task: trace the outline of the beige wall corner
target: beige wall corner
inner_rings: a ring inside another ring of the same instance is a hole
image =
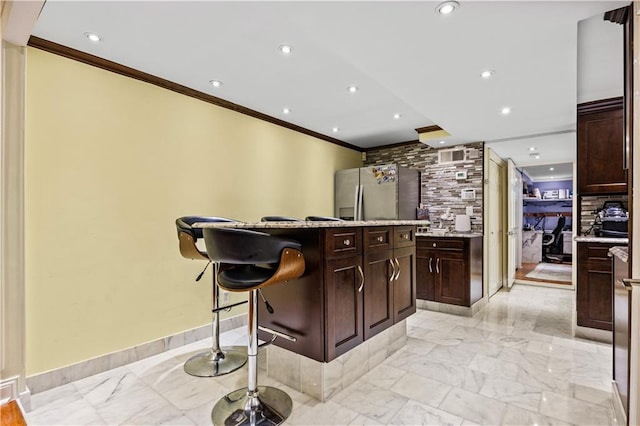
[[[1,187],[0,229],[1,248],[0,269],[1,340],[0,349],[2,367],[1,378],[2,400],[15,399],[24,396],[22,403],[29,410],[28,396],[25,381],[25,303],[24,280],[24,126],[25,48],[3,41],[2,46],[1,74],[2,86],[2,109],[0,127],[2,131],[2,138],[0,171]]]

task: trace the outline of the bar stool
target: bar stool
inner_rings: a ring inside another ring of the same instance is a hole
[[[308,216],[304,219],[307,221],[345,221],[342,219],[334,217],[322,216]]]
[[[292,217],[278,216],[265,216],[261,218],[262,223],[263,222],[283,221],[286,222],[295,222],[302,221],[301,219]]]
[[[300,244],[295,241],[245,229],[219,228],[204,228],[203,232],[207,251],[212,258],[224,265],[218,276],[218,283],[222,289],[233,292],[249,292],[248,351],[248,386],[231,392],[218,401],[212,411],[211,417],[214,425],[278,425],[285,421],[292,412],[292,401],[286,392],[273,387],[257,385],[258,374],[257,367],[258,343],[257,331],[258,311],[257,313],[258,293],[260,288],[300,277],[304,273],[305,263]],[[277,337],[284,337],[295,342],[294,337],[260,327],[261,330],[274,333],[273,341]]]
[[[206,352],[198,353],[187,360],[184,365],[184,371],[192,376],[205,377],[214,377],[230,373],[242,367],[247,362],[247,357],[242,347],[221,348],[219,342],[219,312],[245,302],[223,307],[219,307],[219,289],[217,283],[217,275],[219,268],[219,262],[213,262],[214,268],[212,283],[212,347]],[[180,254],[187,259],[206,260],[207,264],[195,281],[199,281],[211,261],[206,252],[200,251],[196,244],[197,240],[203,237],[202,229],[191,227],[196,222],[235,222],[228,218],[213,217],[187,216],[176,219],[176,225],[178,234]]]

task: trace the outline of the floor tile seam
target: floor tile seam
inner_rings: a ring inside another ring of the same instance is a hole
[[[404,407],[412,399],[406,396],[395,392],[390,389],[386,389],[376,385],[369,383],[370,384],[378,389],[393,393],[395,397],[406,400],[402,406],[395,410],[395,412],[390,417],[391,419],[400,412],[400,409]],[[378,423],[382,423],[379,419],[373,418],[363,413],[348,406],[337,400],[334,395],[330,400],[342,408],[351,411],[355,412],[357,417],[361,415],[374,421]],[[327,403],[320,402],[318,404],[325,404]],[[344,388],[341,392],[345,392]],[[312,409],[313,407],[308,406]],[[352,422],[355,418],[351,420]],[[384,424],[389,424],[388,422]],[[389,407],[386,408],[389,409]]]
[[[106,425],[108,425],[108,424],[98,409],[98,407],[89,400],[80,390],[77,384],[77,382],[82,380],[84,379],[81,379],[70,382],[76,390],[76,391],[80,396],[88,405],[92,410],[97,417]]]
[[[438,406],[436,407],[430,404],[420,401],[414,399],[410,399],[410,401],[412,401],[422,406],[424,406],[438,411],[447,415],[451,416],[465,420],[468,420],[463,417],[457,414],[452,413],[441,408],[440,407],[440,406],[444,401],[451,390],[451,388],[444,396]],[[451,386],[449,386],[453,389],[455,387]],[[406,424],[402,425],[400,426],[406,426]]]

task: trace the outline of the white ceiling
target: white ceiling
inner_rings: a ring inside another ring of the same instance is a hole
[[[362,148],[418,139],[415,128],[436,124],[450,132],[445,145],[432,141],[439,147],[467,142],[486,141],[504,158],[512,157],[518,166],[530,165],[528,153],[519,148],[532,144],[542,150],[544,162],[572,162],[575,157],[575,125],[577,94],[577,38],[579,21],[628,4],[620,1],[461,1],[459,10],[447,17],[435,13],[436,2],[420,1],[327,2],[239,1],[138,1],[62,1],[48,0],[33,31],[33,35],[119,63],[241,105]],[[284,43],[293,46],[293,54],[285,58],[277,48]],[[103,41],[94,44],[82,35],[87,32],[99,33]],[[496,70],[492,79],[483,80],[479,73],[486,69]],[[502,106],[510,106],[513,112],[506,117],[500,114]],[[208,82],[213,79],[224,81],[220,88],[213,88]],[[345,89],[352,83],[361,89],[353,95]],[[291,108],[289,116],[282,113],[283,107]],[[397,120],[392,119],[396,112],[403,116]]]

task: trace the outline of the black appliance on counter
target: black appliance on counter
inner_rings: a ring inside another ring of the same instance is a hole
[[[618,238],[628,238],[628,221],[629,217],[628,212],[624,207],[622,201],[606,201],[601,209],[596,210],[596,218],[593,228],[597,237]]]

